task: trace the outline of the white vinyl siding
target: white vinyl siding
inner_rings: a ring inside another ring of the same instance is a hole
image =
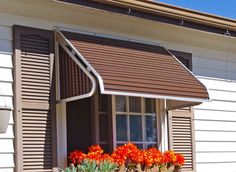
[[[196,156],[196,160],[197,172],[201,172],[210,171],[218,172],[223,171],[227,169],[227,172],[234,172],[236,168],[236,159],[235,161],[236,153],[236,93],[236,81],[229,80],[225,80],[214,78],[207,78],[199,77],[202,82],[208,87],[210,96],[212,101],[211,102],[203,103],[202,105],[195,107],[194,113],[195,117],[195,134]]]
[[[6,101],[6,106],[11,106],[13,109],[13,84],[12,67],[13,69],[12,60],[12,31],[11,27],[5,26],[0,24],[0,106],[4,106]],[[14,137],[13,124],[14,126],[13,116],[12,112],[11,112],[9,124],[6,133],[4,133],[0,134],[0,172],[13,172],[14,170]]]

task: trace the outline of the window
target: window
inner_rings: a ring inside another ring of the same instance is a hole
[[[115,146],[123,145],[128,142],[131,142],[135,144],[140,148],[155,147],[157,146],[157,118],[156,111],[157,113],[156,103],[156,99],[151,99],[136,97],[115,96],[114,100],[114,127],[115,133],[114,137],[115,141]]]
[[[190,53],[178,51],[172,50],[169,51],[184,65],[191,71],[192,71],[192,54]]]

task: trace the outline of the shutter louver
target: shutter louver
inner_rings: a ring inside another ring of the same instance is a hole
[[[19,73],[16,76],[20,82],[15,84],[18,89],[18,93],[17,97],[21,97],[21,102],[18,103],[18,111],[17,116],[18,126],[17,131],[21,137],[18,142],[17,146],[22,148],[19,149],[18,156],[23,156],[18,158],[19,171],[30,172],[51,172],[54,165],[53,156],[55,152],[53,136],[55,117],[55,91],[53,79],[53,41],[54,43],[53,32],[42,30],[18,26],[14,26],[15,46],[15,61],[18,62],[18,69]]]
[[[175,152],[183,154],[185,158],[185,163],[182,169],[182,171],[187,172],[193,172],[195,168],[194,165],[194,148],[193,121],[193,117],[192,110],[190,109],[180,109],[182,110],[169,111],[169,145],[170,149],[174,150]]]

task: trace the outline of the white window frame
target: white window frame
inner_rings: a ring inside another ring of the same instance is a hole
[[[155,100],[155,105],[156,113],[155,111],[156,121],[156,127],[157,133],[156,131],[157,137],[157,142],[149,142],[145,141],[145,128],[143,128],[147,126],[145,124],[145,120],[144,116],[149,114],[144,112],[144,102],[145,98],[141,97],[141,113],[134,113],[127,111],[129,112],[116,112],[116,106],[115,100],[116,96],[114,95],[112,95],[112,117],[113,135],[113,148],[116,148],[117,144],[121,144],[125,142],[126,141],[117,141],[116,128],[116,114],[124,114],[129,116],[133,115],[138,114],[142,115],[142,127],[143,125],[142,132],[142,141],[139,142],[137,141],[131,143],[142,144],[156,144],[158,149],[160,150],[162,149],[161,144],[162,131],[161,118],[161,112],[163,108],[161,105],[160,100],[156,99]],[[126,102],[126,106],[129,110],[129,105],[128,96],[125,96],[127,101]],[[130,138],[129,127],[126,129],[128,129],[128,138]],[[128,120],[128,124],[127,125],[129,126],[129,117]],[[154,115],[149,115],[152,116]]]

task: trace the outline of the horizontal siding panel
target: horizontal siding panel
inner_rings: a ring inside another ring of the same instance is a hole
[[[227,75],[225,71],[221,71],[216,69],[210,69],[199,67],[194,67],[193,69],[193,73],[198,76],[204,76],[216,78],[226,79],[226,75]]]
[[[204,83],[209,89],[222,90],[231,91],[236,92],[236,81],[223,80],[215,79],[206,78],[198,77],[202,83]]]
[[[212,102],[207,102],[203,103],[200,105],[195,107],[195,109],[204,109],[213,110],[228,111],[235,111],[236,113],[236,102],[232,102],[218,101],[210,101]]]
[[[0,146],[1,144],[1,140],[4,139],[13,139],[14,137],[13,125],[8,125],[8,127],[6,133],[0,133]]]
[[[10,40],[0,39],[0,51],[6,53],[12,53],[12,47],[13,49],[12,45],[12,41]]]
[[[234,132],[223,132],[207,131],[195,131],[195,140],[198,141],[208,142],[210,141],[231,142],[236,142],[236,137],[232,137],[235,136],[236,136],[236,131]]]
[[[193,63],[195,68],[201,67],[200,68],[210,69],[222,71],[226,71],[227,63],[226,61],[221,60],[217,59],[213,59],[204,57],[195,57],[197,56],[193,57]]]
[[[5,106],[5,104],[10,107],[13,108],[13,98],[11,97],[4,97],[0,96],[0,106]]]
[[[199,163],[206,163],[210,162],[208,163],[215,162],[222,162],[220,163],[224,162],[226,163],[228,162],[235,161],[236,164],[235,156],[236,158],[236,152],[229,152],[227,153],[198,153],[196,156],[196,162]]]
[[[196,158],[197,164],[196,162],[197,171],[201,172],[210,171],[219,172],[224,171],[228,171],[233,172],[236,166],[236,159],[235,161],[236,153],[236,88],[236,82],[228,80],[217,79],[209,78],[205,78],[199,77],[202,82],[208,87],[209,91],[210,97],[213,101],[212,102],[204,103],[201,105],[194,108],[195,122],[195,132]],[[220,68],[220,63],[208,63],[209,66],[215,65],[220,70],[216,71],[210,69],[214,77],[218,73],[224,78],[231,79],[226,75],[229,75],[229,72],[222,71]],[[223,67],[224,66],[225,62],[222,62]],[[205,73],[203,70],[201,72]]]
[[[209,121],[199,120],[195,120],[195,130],[208,130],[225,131],[236,131],[236,122],[231,122],[215,121]]]
[[[0,69],[1,67],[8,68],[12,68],[13,67],[12,60],[12,56],[7,54],[0,54]]]
[[[236,104],[236,92],[230,91],[214,90],[209,90],[209,94],[212,100],[228,101],[234,101]]]
[[[232,80],[236,80],[236,72],[227,72],[227,79]]]
[[[12,40],[12,28],[10,26],[6,26],[0,25],[0,39],[7,40]]]
[[[194,112],[194,117],[195,119],[208,120],[223,120],[232,121],[236,121],[236,112],[224,111],[208,110],[203,109],[201,110],[195,109]]]
[[[2,95],[13,96],[13,89],[12,86],[13,88],[12,83],[8,83],[0,82],[0,97]]]
[[[236,151],[236,143],[234,142],[196,142],[195,144],[196,148],[196,152],[208,151],[210,152],[227,151]]]
[[[0,81],[4,81],[11,82],[13,81],[12,71],[13,70],[9,69],[0,68],[0,75],[1,73],[0,77]]]
[[[1,144],[0,149],[0,157],[2,153],[14,153],[14,150],[13,145],[14,147],[13,139],[0,139],[0,146]]]
[[[0,168],[0,172],[14,172],[14,168]]]
[[[230,163],[233,161],[231,161],[227,163],[214,163],[208,164],[210,163],[206,164],[207,163],[201,164],[197,164],[197,172],[235,172],[236,167],[236,163]]]
[[[13,154],[3,154],[5,153],[1,154],[0,152],[0,168],[14,167],[14,159]]]

